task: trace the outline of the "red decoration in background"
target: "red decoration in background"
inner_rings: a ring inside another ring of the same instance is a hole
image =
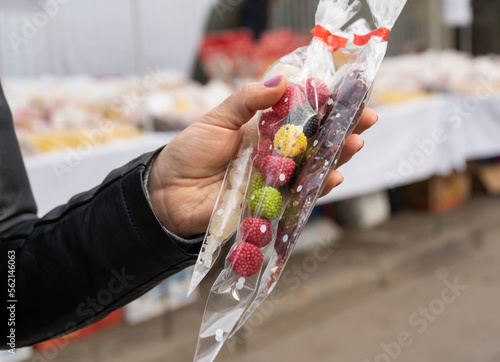
[[[255,41],[251,32],[246,29],[239,29],[237,30],[220,32],[209,34],[205,36],[200,47],[200,54],[202,62],[207,72],[211,78],[225,79],[230,81],[235,77],[248,77],[257,79],[261,78],[264,73],[270,65],[283,56],[293,51],[297,48],[308,45],[311,39],[310,34],[298,34],[289,29],[285,29],[273,31],[267,31],[263,33],[259,41]]]

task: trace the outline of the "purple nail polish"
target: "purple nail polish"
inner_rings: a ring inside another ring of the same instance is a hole
[[[264,83],[265,87],[273,87],[277,85],[281,80],[283,76],[281,75],[274,77],[268,80]]]

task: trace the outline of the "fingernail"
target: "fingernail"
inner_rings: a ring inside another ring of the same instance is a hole
[[[279,83],[283,77],[284,76],[281,75],[274,77],[268,80],[264,83],[265,87],[274,87],[279,84]]]

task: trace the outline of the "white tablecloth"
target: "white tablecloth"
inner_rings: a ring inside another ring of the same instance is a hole
[[[336,201],[422,180],[434,174],[444,174],[464,168],[467,160],[491,157],[500,155],[500,98],[493,97],[483,100],[476,100],[470,97],[453,95],[440,95],[401,104],[381,107],[376,109],[380,117],[378,124],[363,135],[366,142],[364,149],[347,164],[341,168],[345,178],[345,182],[324,198],[320,199],[320,203]],[[153,150],[171,140],[176,133],[158,133],[104,145],[96,146],[87,154],[81,155],[67,151],[56,152],[46,155],[25,157],[25,162],[39,209],[39,214],[42,215],[54,207],[65,202],[76,193],[87,190],[100,183],[109,171],[124,164],[142,153]],[[71,166],[69,171],[61,173],[60,164]]]
[[[390,106],[378,107],[376,110],[379,115],[379,122],[364,134],[365,146],[362,151],[355,156],[352,161],[341,167],[345,182],[320,201],[324,203],[344,199],[419,181],[436,174],[444,175],[456,170],[464,170],[467,160],[492,157],[500,155],[500,98],[494,97],[482,100],[467,96],[449,95],[441,95]]]
[[[44,155],[24,157],[25,164],[38,207],[39,215],[43,215],[54,207],[66,202],[75,194],[89,189],[99,184],[112,169],[122,166],[129,161],[146,152],[152,151],[169,142],[177,134],[173,133],[158,133],[114,142],[102,145],[95,145],[88,153],[85,149],[79,153],[68,150],[54,152]]]

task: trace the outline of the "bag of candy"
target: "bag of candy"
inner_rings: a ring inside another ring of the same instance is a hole
[[[371,32],[367,20],[361,19],[341,30],[361,8],[359,0],[320,0],[316,14],[316,26],[312,32],[314,36],[310,44],[283,57],[270,67],[263,78],[267,80],[278,74],[287,76],[288,87],[283,96],[270,110],[259,112],[249,123],[240,149],[228,169],[192,279],[191,290],[199,283],[210,269],[227,239],[236,231],[235,241],[227,256],[224,269],[213,284],[207,302],[199,335],[195,361],[213,361],[226,339],[236,332],[251,314],[273,290],[325,184],[328,175],[335,167],[345,142],[356,126],[369,99],[374,78],[386,51],[386,38],[407,0],[367,0],[377,29]],[[335,70],[331,53],[341,47],[351,54],[349,62]],[[270,251],[270,260],[260,278],[265,253]]]

